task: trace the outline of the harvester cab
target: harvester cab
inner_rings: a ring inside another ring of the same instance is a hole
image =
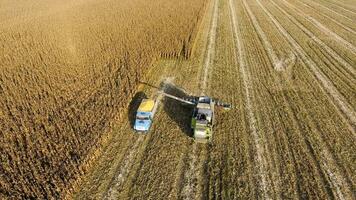
[[[212,136],[213,132],[214,118],[214,108],[215,104],[212,98],[204,96],[205,97],[198,97],[198,100],[196,106],[194,107],[191,125],[192,130],[194,139],[198,142],[205,142],[209,141],[210,143]]]

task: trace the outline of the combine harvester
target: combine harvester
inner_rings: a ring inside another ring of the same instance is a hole
[[[231,104],[224,103],[210,97],[205,96],[186,98],[180,98],[162,91],[157,92],[164,96],[181,102],[188,105],[194,106],[192,115],[191,126],[193,134],[194,139],[198,142],[202,142],[203,143],[211,141],[213,133],[214,118],[215,116],[214,112],[215,106],[225,108],[223,109],[227,110],[231,109]],[[156,100],[148,99],[143,99],[137,111],[135,124],[133,128],[137,131],[147,133],[150,128],[159,103],[157,99]]]

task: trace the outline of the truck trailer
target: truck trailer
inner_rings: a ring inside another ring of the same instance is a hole
[[[156,102],[154,100],[150,99],[143,99],[137,111],[134,125],[134,129],[139,132],[146,133],[148,132],[152,124],[152,122],[155,112],[155,106]]]

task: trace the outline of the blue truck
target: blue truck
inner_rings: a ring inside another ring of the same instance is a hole
[[[152,122],[156,109],[156,103],[154,100],[150,99],[143,99],[137,111],[136,116],[134,127],[134,128],[136,131],[145,133],[148,132],[152,124]]]

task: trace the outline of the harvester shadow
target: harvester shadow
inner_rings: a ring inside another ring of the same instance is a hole
[[[134,126],[136,115],[136,111],[137,111],[140,104],[142,100],[143,99],[147,98],[147,97],[145,93],[141,91],[142,92],[137,92],[132,99],[129,105],[128,110],[128,117],[130,124],[131,128],[135,127]]]
[[[163,109],[170,119],[174,121],[179,127],[183,133],[190,137],[192,137],[191,125],[191,121],[192,113],[194,108],[193,105],[189,105],[184,103],[168,97],[164,97],[163,102]],[[173,84],[171,83],[162,82],[160,85],[164,92],[171,95],[175,96],[179,98],[189,98],[190,96],[184,91]]]

